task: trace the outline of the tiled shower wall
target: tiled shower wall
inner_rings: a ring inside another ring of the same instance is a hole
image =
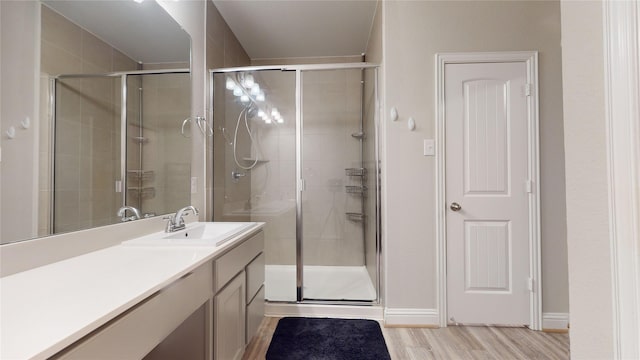
[[[127,205],[135,206],[144,214],[167,214],[190,204],[190,164],[191,144],[189,128],[185,127],[185,136],[181,132],[182,122],[190,116],[190,76],[187,72],[173,74],[155,74],[128,76],[128,131],[127,158],[128,181]],[[141,107],[137,106],[142,98]]]
[[[362,213],[362,194],[346,194],[346,186],[361,186],[360,178],[347,176],[344,169],[361,167],[361,143],[350,135],[360,131],[361,94],[361,69],[332,71],[307,71],[303,73],[303,92],[304,126],[302,159],[306,190],[303,196],[303,260],[305,265],[346,266],[364,265],[364,252],[363,223],[347,220],[346,212]],[[257,140],[257,148],[265,161],[251,171],[251,201],[243,205],[253,221],[266,221],[265,230],[267,265],[296,265],[296,228],[295,205],[296,194],[295,97],[295,72],[263,71],[253,73],[260,84],[267,87],[267,103],[278,108],[284,119],[284,124],[266,124],[260,120],[251,121]]]
[[[276,107],[284,119],[282,124],[277,123],[267,124],[258,118],[251,122],[257,139],[256,147],[264,162],[257,165],[252,171],[251,183],[252,197],[249,207],[252,221],[259,221],[267,223],[264,228],[267,264],[294,265],[296,260],[296,143],[295,72],[283,72],[279,70],[254,72],[254,76],[258,82],[267,91],[265,109],[268,113],[268,107]]]
[[[346,176],[345,168],[361,168],[361,142],[350,135],[360,132],[362,91],[361,78],[362,74],[360,68],[347,70],[311,71],[303,72],[303,150],[302,154],[303,168],[303,177],[306,182],[306,189],[303,193],[303,249],[305,265],[338,265],[351,266],[364,265],[364,254],[363,223],[347,220],[346,212],[363,213],[362,202],[367,193],[346,193],[346,186],[361,187],[361,177]]]
[[[65,80],[59,88],[58,98],[65,98],[65,108],[59,110],[57,137],[57,181],[55,232],[69,231],[112,223],[116,220],[116,212],[120,205],[119,195],[114,192],[114,182],[119,176],[120,130],[119,99],[119,79],[90,79]],[[136,70],[139,64],[117,50],[48,8],[42,5],[41,22],[42,33],[41,42],[41,92],[44,100],[48,95],[48,78],[53,75],[62,74],[104,73],[113,71]],[[51,173],[49,154],[52,126],[40,126],[40,153],[39,236],[51,233],[50,213],[51,185],[49,178]],[[41,101],[41,119],[49,119],[49,111],[45,101]]]

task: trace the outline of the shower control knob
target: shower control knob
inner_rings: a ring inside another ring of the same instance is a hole
[[[453,202],[450,206],[450,208],[451,210],[456,212],[461,210],[462,209],[461,205],[455,202]]]

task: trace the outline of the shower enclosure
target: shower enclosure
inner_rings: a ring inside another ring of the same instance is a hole
[[[48,219],[47,233],[57,233],[116,223],[131,218],[129,212],[123,217],[117,215],[119,208],[126,205],[139,209],[143,217],[164,214],[190,203],[190,165],[191,141],[180,133],[182,121],[190,116],[190,76],[188,68],[171,70],[135,71],[93,75],[60,75],[50,80],[49,97],[50,133],[48,143],[52,149],[50,163],[50,191],[41,195],[51,204],[42,210],[50,213],[41,219]]]
[[[211,71],[212,108],[214,125],[214,221],[265,221],[266,276],[265,296],[269,302],[321,302],[363,304],[379,304],[379,265],[380,251],[379,228],[379,168],[377,136],[377,66],[365,63],[348,64],[277,66],[219,69]]]

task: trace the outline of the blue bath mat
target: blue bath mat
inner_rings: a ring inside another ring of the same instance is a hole
[[[279,321],[266,355],[266,360],[391,360],[381,329],[378,323],[372,320],[321,318],[305,318],[285,317]]]

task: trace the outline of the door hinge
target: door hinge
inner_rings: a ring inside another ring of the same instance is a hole
[[[306,189],[306,183],[304,179],[299,179],[298,182],[298,187],[299,191],[305,191]]]
[[[116,180],[115,183],[115,192],[118,193],[122,193],[122,181],[120,180]]]
[[[525,95],[527,96],[531,96],[533,89],[533,85],[529,83],[525,84]]]
[[[526,180],[525,185],[525,189],[527,193],[532,193],[533,191],[533,181],[531,180]]]
[[[527,287],[530,292],[534,292],[534,280],[532,278],[528,278],[527,281]]]

